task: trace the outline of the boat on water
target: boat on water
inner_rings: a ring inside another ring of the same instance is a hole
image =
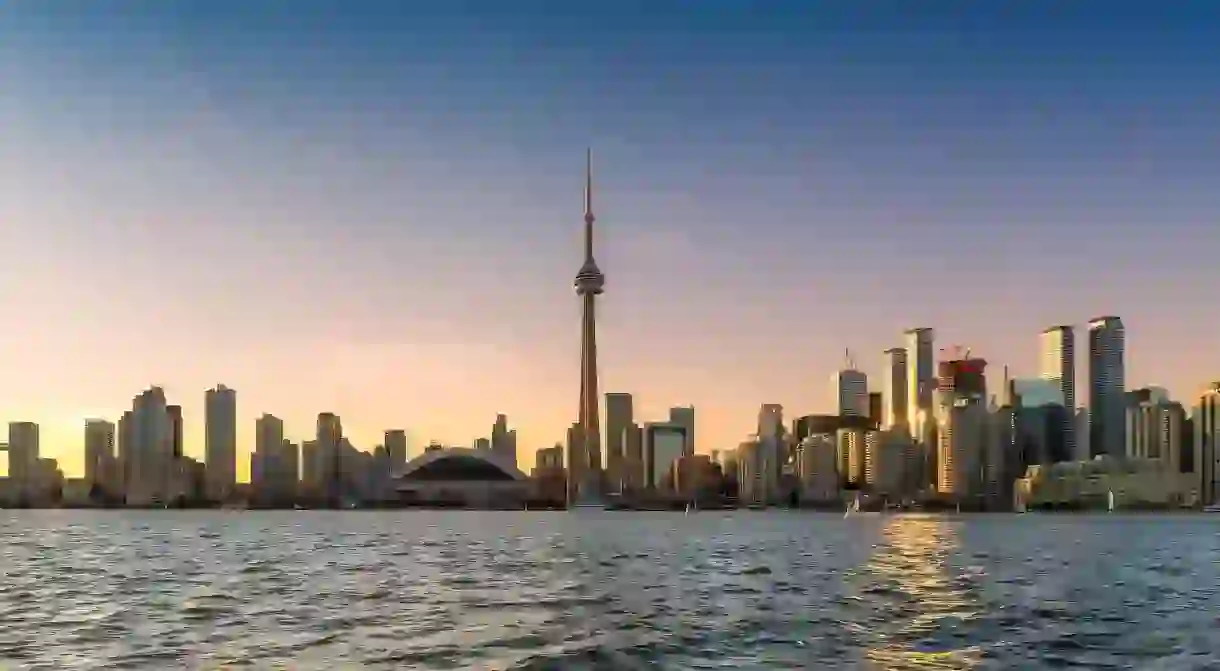
[[[1208,513],[1220,513],[1220,504],[1213,504],[1203,507],[1201,512]]]
[[[859,495],[857,495],[851,504],[847,508],[844,515],[845,519],[851,516],[857,516],[861,515],[868,516],[876,516],[882,514],[878,511],[865,511],[861,510],[861,504]]]

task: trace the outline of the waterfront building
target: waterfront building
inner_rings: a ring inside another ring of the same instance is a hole
[[[1117,457],[1124,454],[1126,443],[1124,435],[1126,426],[1125,365],[1125,328],[1120,318],[1115,316],[1102,316],[1089,321],[1088,364],[1089,388],[1090,446],[1092,456],[1107,455]]]
[[[897,430],[869,431],[865,441],[865,467],[864,480],[871,491],[886,495],[892,499],[901,499],[908,490],[908,466],[913,448],[913,439],[901,428]]]
[[[768,501],[764,459],[762,458],[759,440],[753,439],[739,444],[737,451],[739,498],[739,504],[750,506],[766,505]]]
[[[332,412],[322,412],[317,415],[315,434],[315,472],[318,484],[317,495],[329,502],[337,501],[342,495],[342,461],[343,431],[341,418]]]
[[[1201,393],[1193,410],[1191,421],[1194,431],[1193,460],[1199,485],[1202,502],[1206,505],[1220,504],[1220,381],[1212,383]]]
[[[934,331],[930,328],[921,327],[909,329],[904,332],[907,367],[906,381],[907,385],[906,401],[908,425],[913,435],[919,438],[924,437],[924,422],[935,423],[933,399],[936,382],[934,339]]]
[[[392,472],[398,472],[404,467],[407,462],[407,443],[406,432],[401,429],[386,430],[384,436],[384,447],[386,448],[389,464],[389,470]]]
[[[892,348],[885,351],[884,370],[882,377],[882,395],[884,403],[884,407],[881,427],[891,430],[901,426],[906,427],[909,432],[907,401],[908,395],[907,372],[907,351],[903,348]]]
[[[164,390],[154,385],[134,398],[132,410],[132,436],[133,447],[131,451],[130,478],[126,492],[127,504],[136,506],[167,505],[172,497],[173,470],[175,466],[173,455],[173,429]]]
[[[630,491],[637,491],[643,488],[645,479],[644,474],[645,469],[643,447],[644,440],[642,427],[633,421],[628,424],[623,430],[624,468],[623,485],[624,489]]]
[[[8,423],[8,467],[9,477],[12,482],[16,499],[28,501],[37,494],[38,464],[40,458],[39,425],[32,422],[17,421]]]
[[[503,458],[513,463],[517,462],[516,430],[508,428],[506,414],[497,414],[495,422],[493,426],[490,444],[490,448]]]
[[[535,471],[547,471],[562,470],[564,466],[563,458],[564,452],[563,446],[558,444],[553,447],[547,448],[542,448],[537,451],[535,457]]]
[[[1126,426],[1125,430],[1126,446],[1123,456],[1129,459],[1163,461],[1168,468],[1175,472],[1183,472],[1181,460],[1185,436],[1184,431],[1187,419],[1185,410],[1181,404],[1168,400],[1167,396],[1146,388],[1132,392],[1126,411]]]
[[[834,434],[819,433],[810,435],[801,440],[798,446],[797,463],[797,473],[801,485],[800,494],[800,502],[823,505],[838,501],[840,497],[840,474],[838,468],[838,450]]]
[[[853,428],[840,428],[836,433],[837,455],[837,470],[841,476],[840,486],[845,489],[859,487],[865,484],[865,471],[867,451],[867,442],[871,432],[864,428]]]
[[[867,376],[862,372],[849,367],[838,372],[835,377],[834,384],[838,407],[839,416],[869,417]]]
[[[433,507],[458,507],[480,509],[518,509],[524,506],[532,492],[530,480],[515,465],[493,450],[477,450],[462,448],[444,448],[437,446],[409,461],[401,474],[395,478],[391,502],[399,505]]]
[[[985,374],[986,360],[963,356],[940,362],[937,369],[936,413],[935,488],[942,497],[959,502],[983,496],[985,453],[990,439],[989,410],[986,404],[987,387]]]
[[[695,410],[693,406],[679,406],[670,408],[669,413],[669,423],[683,428],[686,439],[684,447],[684,454],[690,455],[695,453],[696,449],[695,436]]]
[[[667,422],[651,422],[645,424],[643,432],[645,460],[645,487],[655,490],[672,490],[672,479],[668,477],[675,462],[685,454],[686,444],[685,427]]]
[[[85,422],[84,434],[85,480],[90,488],[99,488],[105,495],[116,496],[120,488],[117,460],[115,454],[116,424],[103,419],[90,419]]]
[[[1028,508],[1065,508],[1106,510],[1111,492],[1117,509],[1130,508],[1176,508],[1196,506],[1199,502],[1198,480],[1193,475],[1174,471],[1162,460],[1153,460],[1118,458],[1103,455],[1090,460],[1031,466],[1022,478],[1015,482],[1015,497]]]
[[[1074,410],[1076,406],[1076,384],[1075,329],[1069,325],[1057,325],[1044,330],[1040,337],[1040,349],[1039,376],[1052,385],[1058,392],[1059,402],[1064,408]],[[1059,430],[1063,435],[1062,442],[1067,455],[1077,455],[1075,423],[1072,413],[1066,413],[1060,419],[1061,424]],[[1069,460],[1075,456],[1068,456]]]
[[[681,499],[687,501],[701,501],[712,500],[719,492],[719,479],[710,456],[703,454],[683,454],[672,465],[672,477],[674,493]]]
[[[620,492],[630,488],[629,459],[627,452],[628,429],[633,423],[634,418],[633,397],[630,393],[611,392],[605,394],[606,418],[606,482],[611,491]]]
[[[205,394],[205,432],[206,494],[208,499],[214,502],[223,502],[232,497],[236,481],[236,439],[237,427],[235,391],[219,383],[215,388],[207,390]]]

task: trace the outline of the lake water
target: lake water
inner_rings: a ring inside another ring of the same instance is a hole
[[[144,512],[0,511],[0,669],[447,669],[541,671],[665,669],[1164,669],[1220,668],[1220,515],[1168,516],[842,516],[784,512],[627,513],[319,512]]]

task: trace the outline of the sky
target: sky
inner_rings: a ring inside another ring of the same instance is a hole
[[[7,323],[0,333],[0,419],[40,422],[43,453],[79,475],[85,417],[116,418],[142,389],[157,383],[185,410],[187,454],[202,454],[204,390],[220,382],[238,390],[242,474],[258,414],[281,416],[291,439],[310,438],[318,411],[338,412],[355,446],[369,451],[387,428],[406,427],[414,453],[430,440],[467,446],[505,412],[518,432],[521,465],[533,465],[533,451],[561,440],[576,415],[579,386],[579,304],[571,285],[580,262],[585,147],[593,150],[598,263],[608,279],[598,315],[601,390],[633,392],[640,421],[664,418],[670,405],[695,405],[699,451],[732,448],[754,429],[759,403],[783,403],[787,417],[833,409],[832,377],[849,351],[861,370],[879,376],[884,348],[900,345],[903,328],[932,326],[940,348],[961,344],[989,360],[992,376],[1036,374],[1038,333],[1047,326],[1117,313],[1127,325],[1128,385],[1160,384],[1185,401],[1220,372],[1218,317],[1220,52],[1215,3],[1064,2],[732,2],[725,0],[322,2],[311,0],[189,3],[68,1],[0,4],[0,284]]]

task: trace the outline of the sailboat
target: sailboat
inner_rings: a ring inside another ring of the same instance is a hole
[[[880,515],[880,513],[876,511],[862,511],[861,508],[860,496],[858,494],[853,501],[848,507],[844,516],[846,518],[850,515],[854,514],[857,515]]]
[[[1114,494],[1112,490],[1108,490],[1107,495],[1107,512],[1112,512],[1116,509],[1115,502],[1115,498]]]

